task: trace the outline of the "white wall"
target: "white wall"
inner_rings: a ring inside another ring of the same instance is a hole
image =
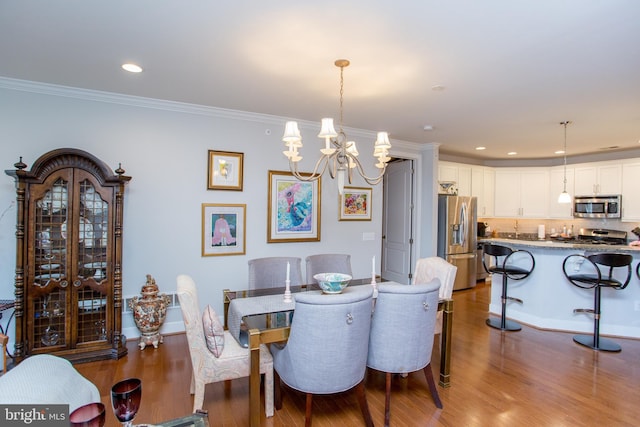
[[[266,244],[268,170],[288,170],[288,163],[282,153],[283,118],[45,85],[0,78],[0,159],[3,170],[12,168],[21,155],[29,169],[40,155],[51,150],[66,147],[78,148],[93,154],[115,170],[120,164],[132,178],[125,193],[123,296],[138,295],[147,273],[155,278],[161,292],[174,292],[176,275],[183,273],[191,275],[198,284],[200,305],[210,304],[222,314],[222,289],[246,289],[248,259],[269,256],[297,256],[302,258],[315,253],[335,252],[351,254],[354,277],[370,276],[372,256],[381,253],[380,234],[382,227],[382,185],[373,187],[372,222],[338,222],[338,196],[336,183],[327,176],[322,180],[321,223],[321,242]],[[241,203],[247,205],[247,234],[246,255],[201,257],[201,203]],[[15,192],[13,179],[5,175],[0,180],[0,252],[0,299],[13,299],[15,264]],[[207,191],[207,153],[209,149],[244,152],[244,187],[242,191]],[[304,143],[302,171],[310,171],[316,159],[320,141],[316,136],[319,128],[316,123],[300,123]],[[371,175],[374,171],[373,158],[369,153],[376,135],[372,132],[346,129],[348,135],[358,141],[363,163]],[[183,329],[179,309],[171,309],[163,332]],[[129,313],[123,317],[123,332],[130,337],[138,335]],[[375,233],[375,241],[362,241],[363,233]],[[354,177],[354,186],[369,186]],[[381,259],[376,256],[378,273]]]

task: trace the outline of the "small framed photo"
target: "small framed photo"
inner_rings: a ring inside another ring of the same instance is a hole
[[[202,204],[202,256],[244,255],[246,251],[245,247],[246,243],[246,204]]]
[[[321,178],[315,181],[300,181],[291,172],[277,171],[269,171],[267,243],[320,241]],[[302,176],[310,176],[310,173],[301,173]]]
[[[243,187],[243,153],[220,151],[208,150],[208,183],[207,188],[210,190],[229,190],[242,191]]]
[[[344,187],[343,195],[339,195],[339,205],[340,209],[339,216],[339,221],[371,221],[372,217],[371,214],[372,188]]]

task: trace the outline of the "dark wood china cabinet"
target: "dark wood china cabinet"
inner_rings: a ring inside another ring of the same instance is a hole
[[[119,358],[127,353],[121,334],[122,318],[122,239],[124,188],[130,179],[120,167],[114,173],[102,161],[82,150],[65,148],[51,151],[38,158],[29,171],[22,160],[14,165],[16,169],[4,171],[15,179],[17,195],[17,244],[15,286],[15,357],[18,362],[27,356],[45,353],[54,354],[76,362]]]

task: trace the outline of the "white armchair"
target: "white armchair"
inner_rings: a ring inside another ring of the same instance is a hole
[[[28,357],[0,378],[0,403],[4,405],[9,404],[69,404],[70,412],[86,404],[100,401],[100,393],[97,387],[78,372],[68,360],[57,356],[45,354],[40,354]]]
[[[194,281],[188,275],[179,275],[177,279],[177,291],[186,331],[192,365],[191,394],[195,394],[193,411],[202,409],[206,384],[249,376],[249,353],[247,348],[242,347],[228,331],[224,331],[224,347],[219,357],[215,357],[209,350],[206,344],[201,313]],[[273,360],[269,350],[262,344],[260,350],[260,372],[265,375],[264,385],[265,393],[265,410],[267,418],[273,416]]]
[[[428,257],[417,260],[415,272],[413,276],[413,284],[419,284],[428,283],[437,278],[440,282],[439,299],[451,299],[457,271],[457,267],[449,263],[441,257]],[[438,311],[436,319],[434,334],[441,334],[443,322],[441,311]]]

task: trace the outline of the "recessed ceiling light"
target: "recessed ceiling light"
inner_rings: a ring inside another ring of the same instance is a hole
[[[512,156],[517,155],[517,152],[513,151],[512,152],[508,152],[507,154],[508,156]]]
[[[142,67],[132,63],[126,63],[122,65],[122,67],[123,69],[129,72],[135,73],[139,73],[143,71]]]
[[[563,154],[566,152],[563,150],[559,150],[555,151],[555,154]]]
[[[474,149],[480,151],[482,150],[484,150],[487,148],[483,146],[479,146]]]
[[[431,89],[434,91],[443,91],[445,90],[445,86],[441,85],[437,84],[439,85],[433,85]]]
[[[433,130],[433,126],[431,125],[424,125],[423,128],[424,131],[429,131]]]

